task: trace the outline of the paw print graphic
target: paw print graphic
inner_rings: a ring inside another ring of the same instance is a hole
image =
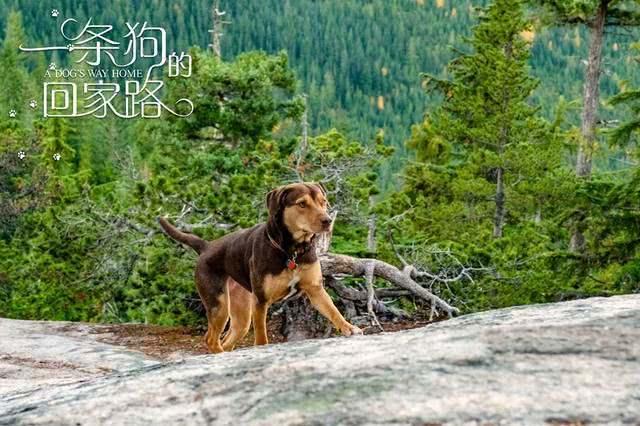
[[[53,62],[49,64],[48,69],[49,70],[51,71],[56,70],[56,64]]]
[[[19,151],[18,153],[18,157],[21,161],[22,160],[26,157],[26,153],[23,151]]]
[[[56,9],[52,9],[51,12],[51,17],[57,18],[59,15],[59,11]]]
[[[61,159],[61,155],[59,153],[55,153],[53,156],[54,161],[59,161]]]
[[[35,109],[37,107],[37,103],[36,100],[32,99],[29,103],[29,106],[33,109]]]
[[[74,50],[74,46],[72,44],[68,44],[67,47],[68,51],[70,52]]]
[[[9,111],[9,117],[11,118],[15,118],[17,114],[17,112],[13,109]]]

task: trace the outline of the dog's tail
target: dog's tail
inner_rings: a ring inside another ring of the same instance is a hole
[[[206,241],[193,234],[183,232],[179,230],[171,224],[164,218],[158,216],[158,221],[161,226],[167,235],[178,242],[183,243],[191,247],[199,254],[205,249],[207,245]]]

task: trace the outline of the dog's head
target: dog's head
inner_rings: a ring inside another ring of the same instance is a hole
[[[295,183],[276,188],[267,194],[267,205],[269,212],[269,220],[285,226],[296,242],[309,242],[314,235],[320,233],[328,231],[332,221],[327,212],[328,205],[325,189],[318,183]]]

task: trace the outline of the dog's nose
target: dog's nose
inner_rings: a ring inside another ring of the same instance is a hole
[[[328,217],[323,218],[321,222],[324,227],[327,228],[331,225],[332,221],[330,217],[326,216]]]

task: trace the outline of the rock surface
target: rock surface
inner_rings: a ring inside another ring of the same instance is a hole
[[[98,325],[0,320],[0,424],[253,424],[257,425],[322,424],[640,424],[640,294],[506,309],[470,315],[412,330],[359,337],[312,340],[239,350],[221,355],[187,356],[179,360],[161,361],[123,347],[101,343],[94,332]]]

